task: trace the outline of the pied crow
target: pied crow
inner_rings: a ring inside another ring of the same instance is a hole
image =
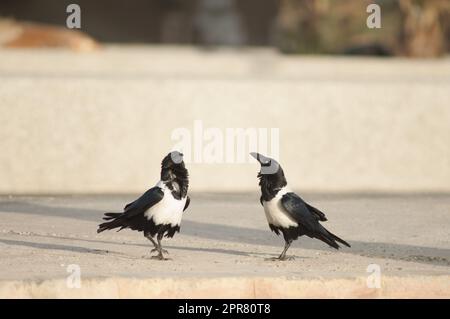
[[[260,203],[264,208],[265,213],[270,229],[278,235],[282,234],[285,241],[285,246],[282,252],[278,258],[271,258],[278,260],[293,259],[286,257],[286,253],[292,242],[300,236],[306,235],[312,238],[316,238],[326,243],[330,246],[336,249],[340,248],[337,242],[349,247],[348,243],[330,232],[319,223],[322,221],[327,221],[325,214],[318,209],[305,202],[300,196],[289,190],[283,170],[277,161],[273,159],[254,152],[250,153],[261,165],[261,169],[257,176],[259,180],[261,191]]]
[[[183,154],[176,151],[170,153],[162,160],[160,180],[155,187],[148,190],[140,197],[136,200],[126,205],[122,213],[105,213],[104,220],[107,221],[99,225],[97,232],[99,233],[105,230],[119,228],[119,231],[126,228],[143,232],[145,237],[151,241],[154,247],[150,252],[158,252],[152,258],[161,260],[166,259],[162,253],[169,253],[161,247],[161,238],[166,237],[170,238],[174,236],[175,232],[179,232],[182,215],[189,205],[191,199],[187,196],[188,186],[188,172],[183,161]]]

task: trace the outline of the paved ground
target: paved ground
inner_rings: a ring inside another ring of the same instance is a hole
[[[66,267],[70,264],[80,264],[83,279],[113,277],[156,278],[275,277],[279,276],[302,279],[348,279],[368,276],[367,266],[374,263],[380,265],[383,276],[427,276],[450,275],[450,195],[357,195],[305,194],[304,198],[325,211],[330,220],[325,224],[329,229],[350,242],[353,247],[335,251],[319,241],[303,238],[295,243],[289,253],[297,258],[289,262],[269,262],[264,259],[277,255],[282,248],[283,241],[270,232],[256,193],[227,195],[221,194],[192,194],[192,203],[183,220],[181,233],[164,243],[173,259],[168,261],[156,261],[149,259],[150,244],[141,234],[130,231],[96,233],[96,227],[104,211],[119,210],[124,204],[133,199],[134,195],[35,197],[16,196],[0,197],[0,281],[21,280],[63,279],[67,277]]]

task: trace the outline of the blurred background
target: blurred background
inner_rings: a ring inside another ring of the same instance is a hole
[[[117,193],[138,192],[158,180],[160,160],[174,144],[171,135],[176,128],[186,128],[192,132],[194,120],[201,120],[206,128],[280,128],[280,159],[296,189],[325,192],[450,192],[450,60],[450,0],[360,0],[342,1],[320,0],[95,0],[1,0],[0,7],[0,194],[55,193]],[[255,191],[257,166],[253,164],[191,163],[193,191]],[[73,2],[81,7],[81,29],[68,29],[66,8]],[[367,28],[367,6],[374,3],[381,7],[381,28]]]
[[[79,0],[75,3],[82,7],[82,30],[100,42],[129,43],[177,44],[208,46],[222,45],[227,46],[267,46],[274,47],[284,53],[368,54],[377,55],[403,55],[423,57],[443,56],[449,50],[450,24],[450,5],[448,0],[381,0],[342,1],[320,0],[188,0],[135,0],[126,2],[119,0]],[[65,8],[75,1],[65,0],[3,0],[0,4],[0,14],[11,22],[30,22],[65,27],[66,21]],[[370,29],[366,26],[367,6],[374,3],[382,7],[382,30]],[[14,46],[27,46],[27,38],[21,42],[15,38]],[[38,40],[28,38],[28,44]]]

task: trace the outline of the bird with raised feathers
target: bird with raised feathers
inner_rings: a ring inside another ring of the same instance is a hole
[[[99,233],[106,230],[119,228],[118,231],[127,228],[141,232],[142,231],[147,239],[151,241],[154,247],[150,252],[158,252],[151,258],[162,260],[166,259],[163,254],[169,253],[162,248],[161,241],[163,237],[172,238],[175,233],[180,231],[180,226],[183,213],[188,207],[190,202],[190,198],[187,194],[189,184],[188,173],[183,160],[183,154],[177,151],[173,151],[163,158],[161,165],[160,181],[154,187],[147,190],[144,194],[134,201],[126,205],[121,213],[105,213],[104,218],[105,222],[100,224],[97,231]]]
[[[256,159],[261,165],[261,169],[257,176],[261,190],[260,202],[264,209],[265,213],[270,229],[278,235],[282,234],[285,241],[284,249],[278,258],[271,259],[282,260],[292,259],[292,257],[287,257],[286,253],[293,241],[304,235],[321,240],[336,249],[340,248],[339,244],[351,247],[347,242],[332,233],[319,223],[327,220],[325,214],[321,211],[305,202],[302,198],[289,189],[283,170],[280,165],[276,160],[262,155],[258,153],[253,152],[249,154]]]

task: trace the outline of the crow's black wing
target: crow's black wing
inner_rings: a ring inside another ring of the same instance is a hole
[[[187,209],[190,203],[190,198],[188,195],[186,201],[183,211],[183,212]]]
[[[345,241],[327,230],[319,223],[320,217],[316,212],[309,208],[310,206],[303,201],[299,196],[291,192],[285,194],[281,199],[281,203],[287,212],[303,229],[306,235],[323,241],[334,248],[339,249],[339,246],[336,241],[350,247],[350,245]]]
[[[161,201],[164,196],[163,190],[159,187],[155,186],[147,191],[135,201],[130,203],[126,205],[124,209],[124,214],[123,212],[125,218],[132,217],[144,212],[151,207],[160,201]]]
[[[316,215],[320,221],[327,221],[326,215],[323,212],[316,208],[312,206],[305,202],[304,202],[308,209]]]
[[[290,197],[295,197],[303,203],[311,213],[312,213],[321,221],[327,221],[326,215],[321,211],[305,202],[300,196],[296,194],[291,192],[292,193],[288,193]]]
[[[103,219],[106,222],[99,224],[97,231],[98,233],[110,229],[120,228],[119,231],[128,227],[132,229],[141,231],[143,230],[142,221],[145,217],[144,216],[145,211],[162,200],[164,194],[160,187],[155,186],[144,193],[143,195],[133,202],[126,205],[123,213],[105,213]]]
[[[304,227],[307,231],[312,232],[316,232],[321,230],[321,225],[319,224],[319,220],[317,216],[309,210],[304,201],[297,195],[294,193],[290,192],[283,195],[281,199],[281,203],[289,215],[298,223]]]

